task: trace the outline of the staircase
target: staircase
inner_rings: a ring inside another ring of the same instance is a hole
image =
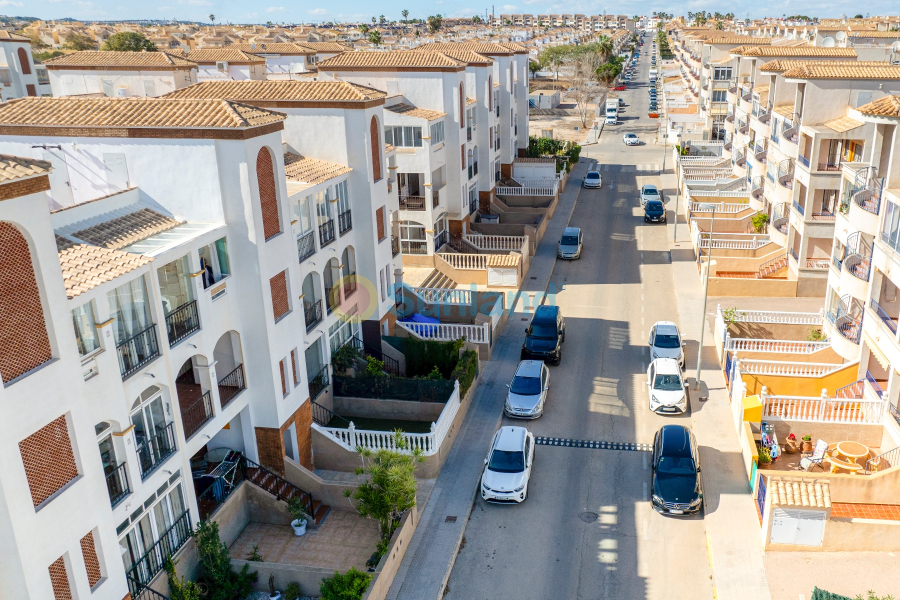
[[[436,269],[417,287],[431,288],[452,289],[457,287],[457,283],[455,281]]]
[[[760,279],[767,278],[783,278],[784,272],[787,269],[788,263],[787,253],[784,253],[769,261],[763,264],[760,268],[756,278]]]
[[[330,506],[313,499],[311,495],[295,486],[277,474],[243,456],[245,478],[250,482],[271,494],[278,500],[288,502],[294,498],[300,498],[306,505],[306,511],[316,525],[321,524],[330,512]]]

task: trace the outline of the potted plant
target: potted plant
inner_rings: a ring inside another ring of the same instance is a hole
[[[275,578],[274,574],[270,574],[268,581],[269,593],[269,600],[283,600],[283,597],[280,591],[275,590]]]
[[[305,506],[299,497],[293,497],[288,504],[288,509],[292,516],[291,526],[294,530],[295,535],[299,537],[305,535],[309,516],[305,511]]]
[[[794,433],[790,433],[787,438],[787,440],[783,447],[785,452],[792,454],[797,452],[798,448],[797,441],[796,437]]]
[[[802,437],[801,450],[803,452],[810,452],[814,449],[811,440],[811,436],[808,434]]]
[[[758,453],[758,469],[770,469],[772,462],[770,451],[771,450],[767,447],[764,446],[759,448]]]
[[[300,595],[301,591],[299,583],[295,582],[292,582],[287,585],[284,596],[285,596],[285,600],[299,600]]]

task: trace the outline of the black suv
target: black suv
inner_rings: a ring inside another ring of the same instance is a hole
[[[701,510],[703,500],[700,471],[699,455],[695,438],[689,429],[680,425],[665,425],[657,432],[654,440],[652,460],[652,506],[657,512],[675,515],[693,514]]]
[[[561,361],[562,344],[565,340],[565,323],[560,310],[558,306],[540,305],[536,310],[530,326],[526,330],[526,336],[521,353],[521,360],[534,359],[553,362],[558,365]]]

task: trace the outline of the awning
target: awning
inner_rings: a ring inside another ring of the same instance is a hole
[[[890,363],[888,359],[868,333],[863,332],[863,337],[872,354],[883,368],[889,371],[890,369]]]

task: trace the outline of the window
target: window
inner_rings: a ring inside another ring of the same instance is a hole
[[[121,344],[152,326],[151,316],[145,281],[143,277],[139,277],[108,292],[107,297],[110,307],[110,314],[114,318],[113,329],[117,346]]]
[[[385,272],[384,274],[385,269],[381,269],[383,270],[379,270],[379,277],[381,297],[381,302],[385,301],[386,297],[385,284]]]
[[[430,135],[431,139],[430,143],[433,145],[440,143],[444,141],[444,125],[443,121],[438,121],[430,125]]]
[[[270,279],[270,287],[272,299],[273,316],[277,321],[290,312],[290,303],[288,291],[287,271],[283,271]]]
[[[34,507],[38,507],[79,475],[70,439],[67,419],[65,415],[61,415],[53,421],[18,443],[19,448]]]
[[[286,370],[285,359],[282,359],[279,363],[279,369],[280,373],[281,385],[283,397],[287,395],[289,390],[287,385]]]
[[[717,81],[730,80],[732,76],[732,67],[715,67],[714,70],[713,79]]]
[[[383,206],[376,210],[376,220],[378,240],[379,242],[383,241],[386,237],[385,218],[385,207]]]
[[[226,238],[223,237],[211,244],[200,247],[198,251],[202,273],[202,282],[205,290],[211,285],[230,275],[230,267],[228,257]]]
[[[342,214],[350,209],[347,181],[345,179],[334,186],[335,191],[338,202],[338,214]]]
[[[256,163],[257,184],[261,207],[264,234],[264,238],[268,240],[281,232],[279,210],[273,158],[268,148],[264,147],[258,152]]]
[[[17,52],[19,62],[21,66],[21,71],[23,75],[31,75],[31,66],[29,58],[29,53],[25,49],[20,47]]]
[[[373,181],[378,181],[382,179],[381,154],[381,137],[379,134],[378,120],[373,116],[370,122],[370,136],[372,168],[373,172]]]
[[[163,569],[163,559],[174,554],[190,537],[191,531],[183,494],[180,480],[168,492],[164,491],[159,500],[141,515],[132,518],[134,525],[119,541],[122,558],[126,572],[130,578],[145,585],[159,572]],[[155,547],[159,552],[148,552]]]
[[[329,340],[332,353],[336,352],[339,348],[349,341],[351,337],[358,336],[359,332],[359,324],[358,317],[352,316],[346,320],[339,320],[329,328]]]
[[[404,221],[400,223],[401,250],[403,254],[427,254],[425,228],[422,224],[412,221]]]
[[[311,210],[314,200],[312,195],[307,195],[295,201],[292,208],[294,220],[297,221],[301,233],[306,233],[312,229]]]
[[[294,384],[299,386],[300,380],[300,375],[298,370],[297,359],[297,348],[291,350],[290,356],[291,362],[291,370]]]
[[[861,160],[864,147],[864,144],[853,141],[847,141],[844,147],[843,157],[846,162],[854,162],[857,160]]]
[[[184,256],[158,269],[158,276],[164,314],[168,316],[179,308],[193,301],[193,286],[189,280],[189,272],[187,256]]]
[[[100,348],[99,339],[95,326],[92,306],[90,302],[73,309],[72,313],[77,345],[80,356],[84,357]]]
[[[385,126],[385,139],[386,143],[399,147],[423,147],[422,134],[422,127],[400,126]]]
[[[726,90],[713,90],[711,97],[712,102],[727,102],[726,95]]]

